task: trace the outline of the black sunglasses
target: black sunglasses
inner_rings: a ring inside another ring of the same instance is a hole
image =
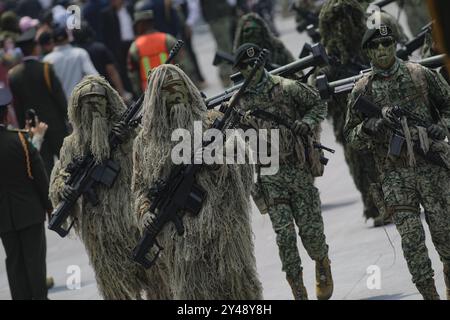
[[[394,42],[394,40],[392,39],[382,39],[380,40],[374,40],[368,43],[368,45],[367,45],[369,49],[374,49],[378,48],[379,44],[386,48],[387,47],[391,46]]]

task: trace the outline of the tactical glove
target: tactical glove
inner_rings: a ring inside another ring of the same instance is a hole
[[[446,133],[444,129],[440,126],[436,124],[433,124],[427,128],[427,131],[431,138],[437,140],[444,140],[446,136]]]
[[[66,185],[61,193],[61,197],[63,200],[68,201],[74,202],[77,200],[76,197],[76,193],[74,189],[70,186]]]
[[[373,118],[369,118],[371,119],[366,120],[363,126],[363,130],[367,133],[371,135],[376,135],[384,133],[384,132],[387,128],[385,119]]]
[[[126,141],[128,137],[128,131],[125,122],[121,121],[122,122],[117,123],[112,129],[113,134],[117,136],[118,139],[122,142]]]
[[[311,131],[311,129],[309,125],[305,122],[304,121],[296,120],[293,125],[293,130],[295,134],[299,135],[304,136],[308,135]]]

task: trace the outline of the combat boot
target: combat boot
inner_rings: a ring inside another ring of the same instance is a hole
[[[286,276],[286,278],[292,290],[293,295],[295,300],[308,300],[308,297],[306,288],[304,285],[303,278],[303,274],[301,273],[296,277]]]
[[[432,278],[431,278],[424,281],[416,283],[416,286],[421,295],[422,295],[424,300],[440,300],[440,297],[437,292],[434,279]]]
[[[446,294],[447,300],[450,300],[450,264],[444,264],[444,278],[446,286]]]
[[[329,300],[332,295],[334,287],[333,282],[331,271],[330,261],[328,257],[321,260],[316,261],[316,293],[318,300]]]

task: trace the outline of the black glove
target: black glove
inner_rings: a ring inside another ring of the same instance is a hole
[[[128,137],[128,132],[126,124],[122,121],[118,123],[117,123],[112,129],[113,134],[117,136],[118,139],[122,142],[126,141]]]
[[[433,124],[427,128],[427,131],[431,138],[437,140],[444,140],[446,136],[446,133],[444,129],[440,126],[436,124]]]
[[[366,120],[363,126],[363,130],[367,133],[371,135],[376,135],[381,134],[385,132],[387,128],[387,122],[385,119],[375,118],[371,118],[367,120]]]
[[[66,201],[74,202],[77,200],[76,197],[76,193],[74,189],[70,186],[66,185],[63,190],[61,194],[61,198]]]
[[[293,125],[293,130],[295,134],[299,135],[304,136],[308,135],[311,131],[311,129],[309,125],[305,122],[304,121],[296,120]]]

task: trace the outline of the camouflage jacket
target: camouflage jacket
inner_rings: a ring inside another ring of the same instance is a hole
[[[427,123],[438,123],[450,129],[450,88],[442,77],[435,72],[415,63],[405,62],[398,59],[387,75],[376,69],[356,83],[355,87],[350,95],[344,132],[347,142],[357,149],[369,148],[374,151],[374,156],[379,170],[383,171],[394,168],[408,166],[407,148],[403,148],[399,158],[387,154],[392,133],[389,129],[383,135],[373,136],[366,133],[363,128],[365,121],[365,117],[354,108],[355,102],[360,95],[364,95],[380,107],[389,107],[398,106],[415,114]],[[408,126],[411,132],[412,141],[417,141],[419,126],[412,121],[408,120]],[[422,157],[416,156],[418,164],[426,162]]]
[[[266,73],[264,78],[256,88],[253,87],[248,89],[240,100],[240,105],[243,111],[253,111],[259,109],[290,121],[301,120],[307,123],[313,130],[318,131],[320,128],[320,123],[325,119],[327,111],[326,103],[322,102],[317,92],[309,86],[301,82],[270,75]],[[302,163],[302,157],[304,157],[304,145],[299,138],[295,136],[291,130],[275,122],[254,118],[251,125],[256,129],[267,129],[269,134],[267,141],[270,141],[270,129],[279,129],[280,145],[279,143],[280,164],[298,162]]]

